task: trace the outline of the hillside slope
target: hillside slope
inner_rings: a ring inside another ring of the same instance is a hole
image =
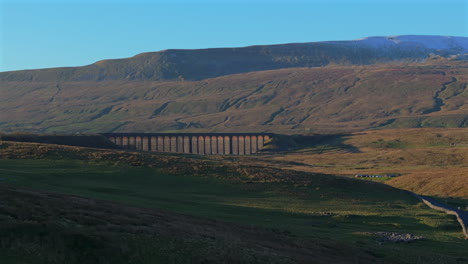
[[[221,263],[227,259],[235,263],[330,263],[349,263],[356,259],[367,262],[376,262],[375,258],[363,250],[325,242],[320,243],[301,240],[274,230],[219,221],[155,209],[132,207],[106,201],[29,189],[21,189],[1,184],[0,189],[0,205],[2,209],[0,213],[1,233],[0,259],[2,263],[151,263]],[[341,252],[337,253],[338,245]]]
[[[468,134],[466,128],[414,128],[412,129],[392,129],[358,132],[341,136],[329,136],[324,139],[299,150],[281,154],[272,154],[268,156],[258,156],[257,159],[270,161],[274,160],[278,162],[278,167],[305,171],[353,176],[357,174],[400,174],[402,175],[384,182],[398,188],[409,190],[421,195],[428,195],[446,198],[459,198],[464,209],[468,204]]]
[[[352,131],[380,127],[468,127],[468,63],[461,61],[434,60],[434,62],[403,65],[335,66],[317,68],[293,68],[231,75],[199,81],[154,81],[52,82],[2,82],[0,102],[0,129],[4,131],[65,132],[150,132],[180,130],[221,132],[234,131],[266,131],[292,133]]]

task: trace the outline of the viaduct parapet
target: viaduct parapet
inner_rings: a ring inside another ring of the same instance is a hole
[[[185,133],[106,133],[101,135],[106,137],[111,141],[124,149],[133,150],[157,152],[164,152],[213,155],[213,154],[236,155],[247,155],[255,153],[264,147],[265,143],[273,137],[273,134],[263,133]]]

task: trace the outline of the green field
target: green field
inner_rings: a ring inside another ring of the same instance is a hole
[[[275,230],[287,234],[295,239],[303,239],[350,249],[350,252],[365,252],[380,261],[403,263],[463,263],[468,260],[467,245],[454,218],[432,210],[417,201],[410,195],[382,184],[317,174],[301,174],[300,177],[309,177],[306,184],[301,181],[296,181],[293,174],[288,181],[263,181],[239,182],[236,177],[213,175],[198,176],[173,174],[152,168],[130,166],[125,164],[111,165],[106,162],[75,160],[45,160],[15,159],[13,160],[0,160],[0,175],[4,183],[22,188],[48,191],[71,195],[95,198],[143,208],[159,208],[175,212],[206,218]],[[372,232],[392,231],[405,234],[410,233],[427,238],[410,243],[378,243]],[[36,257],[37,252],[30,252],[30,257]]]

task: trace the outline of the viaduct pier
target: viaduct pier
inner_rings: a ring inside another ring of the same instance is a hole
[[[214,154],[237,155],[247,155],[255,153],[264,147],[265,143],[273,137],[273,134],[265,133],[106,133],[101,134],[106,137],[111,141],[124,149],[155,152],[164,152],[213,155]]]

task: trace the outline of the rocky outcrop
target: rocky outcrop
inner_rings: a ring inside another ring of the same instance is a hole
[[[401,234],[393,232],[374,232],[376,233],[372,233],[378,237],[377,241],[380,243],[388,242],[399,243],[407,243],[415,241],[424,239],[424,237],[411,234]]]

